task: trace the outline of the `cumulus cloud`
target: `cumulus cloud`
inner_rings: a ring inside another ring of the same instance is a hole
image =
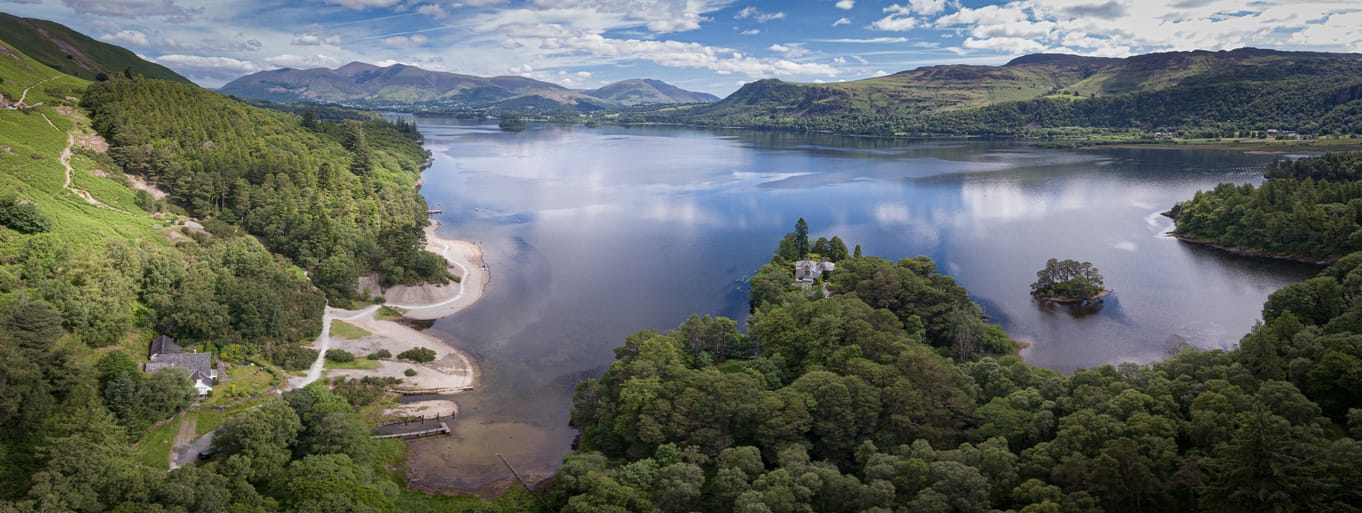
[[[446,18],[448,14],[443,8],[442,6],[433,4],[419,6],[416,10],[417,14],[423,15],[438,20]]]
[[[912,16],[913,12],[911,5],[892,4],[882,9],[886,16],[872,23],[867,27],[874,30],[889,31],[905,31],[910,30],[918,26],[918,19]]]
[[[252,62],[228,57],[175,54],[171,54],[149,59],[188,76],[203,79],[213,79],[232,78],[259,71],[263,68]]]
[[[800,63],[785,59],[759,58],[746,55],[734,49],[715,47],[689,42],[605,38],[598,34],[589,34],[578,37],[554,41],[555,48],[588,52],[595,58],[619,62],[642,60],[666,67],[706,69],[719,74],[742,74],[751,77],[820,75],[835,76],[838,72],[830,65],[818,63]]]
[[[852,22],[848,17],[842,17],[833,22],[832,26],[835,27],[842,25],[852,24]]]
[[[1016,0],[1009,3],[972,8],[962,7],[935,20],[932,26],[954,30],[967,38],[960,48],[1006,52],[1057,51],[1106,56],[1121,56],[1154,51],[1205,49],[1216,50],[1250,46],[1290,49],[1317,49],[1339,51],[1362,51],[1362,10],[1332,0],[1268,1],[1249,3],[1230,0]],[[911,11],[933,0],[910,0],[906,8]]]
[[[759,35],[761,33],[760,29],[754,29],[743,30],[738,34],[745,36]]]
[[[123,30],[100,36],[99,39],[116,45],[140,47],[149,47],[150,43],[146,34],[142,32],[134,30]]]
[[[854,0],[838,0],[835,5],[838,9],[846,10],[850,10],[854,8],[855,2]]]
[[[907,6],[909,11],[914,14],[929,16],[944,12],[946,5],[946,0],[909,0]]]
[[[80,14],[102,16],[129,17],[162,16],[182,20],[186,20],[203,11],[203,8],[189,8],[178,5],[174,0],[63,0],[63,4]]]

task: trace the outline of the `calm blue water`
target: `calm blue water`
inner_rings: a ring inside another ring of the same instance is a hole
[[[891,259],[927,254],[958,280],[1013,337],[1032,344],[1022,355],[1031,363],[1062,371],[1124,361],[1149,362],[1181,342],[1205,348],[1229,347],[1257,321],[1262,302],[1272,290],[1312,274],[1313,268],[1223,255],[1162,237],[1172,224],[1157,213],[1219,182],[1256,182],[1272,157],[1231,152],[1150,150],[1040,150],[1009,142],[920,142],[744,131],[533,125],[523,133],[504,133],[492,125],[419,117],[434,163],[425,174],[423,192],[432,207],[444,208],[442,235],[482,242],[493,274],[486,296],[474,307],[437,323],[431,332],[477,355],[485,371],[478,391],[461,396],[455,439],[417,442],[410,453],[414,480],[421,486],[473,488],[510,475],[495,455],[503,454],[524,474],[549,474],[567,451],[574,433],[566,424],[574,383],[603,372],[625,335],[641,329],[670,329],[695,312],[746,318],[745,279],[768,260],[780,237],[802,216],[809,222],[812,238],[837,235],[869,254]],[[1099,314],[1080,317],[1041,308],[1028,297],[1028,285],[1050,257],[1093,261],[1116,292]]]

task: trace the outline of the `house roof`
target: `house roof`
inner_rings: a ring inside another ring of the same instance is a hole
[[[800,260],[795,263],[795,277],[797,282],[813,282],[822,272],[835,270],[835,264],[831,262],[816,262],[809,260]]]
[[[183,353],[183,348],[176,343],[175,339],[165,335],[161,335],[152,339],[149,349],[149,356],[154,356],[160,354],[168,354]]]
[[[145,365],[145,372],[154,373],[162,369],[173,367],[182,368],[190,371],[191,375],[197,372],[205,376],[212,376],[212,353],[167,353],[165,354],[155,354],[150,357],[150,361]]]

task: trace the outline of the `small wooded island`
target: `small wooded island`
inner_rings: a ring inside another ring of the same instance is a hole
[[[522,119],[516,118],[502,118],[498,125],[501,130],[509,132],[521,132],[526,128],[526,124]]]
[[[1050,258],[1043,269],[1037,272],[1037,281],[1031,285],[1031,295],[1036,299],[1041,301],[1065,304],[1087,304],[1101,301],[1109,292],[1104,286],[1102,277],[1096,268],[1089,262],[1080,262],[1070,259],[1060,260]]]

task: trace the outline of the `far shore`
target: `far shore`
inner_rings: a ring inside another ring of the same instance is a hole
[[[375,369],[326,369],[307,377],[293,377],[286,388],[301,387],[322,376],[361,379],[365,377],[390,377],[403,380],[393,390],[411,393],[447,395],[469,390],[475,386],[480,372],[474,358],[445,341],[392,320],[379,319],[379,304],[359,310],[349,310],[327,307],[323,333],[309,346],[320,352],[319,363],[327,349],[346,350],[361,359],[380,350],[388,349],[392,357],[378,361]],[[438,223],[433,222],[426,228],[427,242],[426,249],[444,257],[452,274],[460,277],[460,282],[443,285],[397,286],[382,290],[386,306],[401,311],[405,319],[432,320],[452,315],[474,304],[482,295],[490,278],[490,271],[485,268],[481,247],[470,242],[440,237],[437,233]],[[441,416],[457,413],[458,405],[453,401],[445,398],[405,403],[385,411],[386,415],[409,416]],[[337,320],[344,321],[371,333],[356,340],[331,336],[330,323]],[[395,359],[402,351],[422,347],[435,351],[435,360],[428,364]],[[406,376],[408,369],[415,371],[415,376]]]

